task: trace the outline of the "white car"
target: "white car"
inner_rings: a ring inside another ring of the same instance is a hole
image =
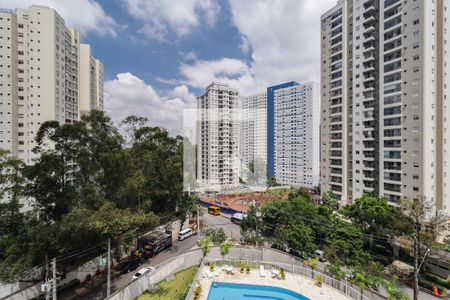
[[[133,275],[132,280],[134,280],[138,278],[145,273],[150,272],[150,273],[154,271],[156,269],[153,267],[143,267],[145,268],[141,268],[138,272]]]

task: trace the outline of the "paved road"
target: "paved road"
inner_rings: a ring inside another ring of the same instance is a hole
[[[131,281],[133,275],[139,269],[148,266],[155,266],[165,261],[166,260],[179,255],[194,247],[196,244],[198,237],[195,235],[183,241],[175,241],[172,247],[152,258],[137,269],[127,274],[124,274],[112,280],[111,285],[111,289],[112,293],[126,285]],[[228,217],[220,216],[214,216],[207,214],[205,209],[201,219],[203,224],[203,228],[223,228],[228,237],[232,238],[239,241],[240,237],[240,230],[238,225],[231,223]],[[106,281],[103,284],[94,289],[88,294],[84,296],[75,298],[77,299],[86,300],[98,300],[106,298]],[[59,299],[69,299],[69,294],[59,296]]]

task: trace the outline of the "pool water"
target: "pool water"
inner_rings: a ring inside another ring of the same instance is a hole
[[[295,292],[285,289],[276,287],[242,284],[238,284],[218,282],[213,282],[207,299],[210,300],[309,300],[309,298]]]

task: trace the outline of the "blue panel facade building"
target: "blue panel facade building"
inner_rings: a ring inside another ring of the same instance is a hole
[[[273,86],[267,88],[267,174],[268,178],[273,177],[275,173],[274,152],[274,144],[275,140],[274,129],[275,131],[274,116],[275,116],[274,111],[275,106],[274,101],[274,94],[276,90],[280,89],[295,86],[300,84],[294,81],[288,82]]]

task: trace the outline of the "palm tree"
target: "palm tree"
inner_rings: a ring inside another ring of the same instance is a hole
[[[363,293],[364,289],[369,288],[373,291],[374,290],[378,290],[378,284],[379,284],[381,280],[379,276],[373,273],[366,272],[362,270],[360,271],[356,271],[356,269],[353,273],[353,278],[350,282],[357,285],[360,289],[361,297],[362,300],[363,298]],[[368,268],[371,268],[370,264]]]
[[[345,275],[344,271],[341,270],[341,265],[340,267],[339,263],[335,263],[328,265],[326,268],[328,272],[332,274],[333,277],[337,280],[338,280],[338,289],[340,289],[340,283],[342,279],[343,279]]]
[[[224,260],[224,257],[229,254],[229,253],[233,246],[233,243],[229,241],[226,240],[219,244],[220,249],[220,253],[222,257],[222,260]]]
[[[351,281],[352,284],[356,284],[360,289],[361,296],[361,300],[363,299],[363,292],[365,288],[369,285],[369,278],[364,274],[360,272],[356,271],[354,272],[353,273],[353,277]]]
[[[213,244],[211,236],[207,235],[201,239],[197,241],[197,244],[200,248],[202,252],[202,260],[204,260],[204,259],[211,250],[213,246]]]
[[[393,276],[390,281],[388,280],[383,280],[382,285],[386,288],[388,295],[387,299],[390,300],[409,300],[409,297],[407,293],[402,289],[400,287],[398,283],[398,278],[397,276]]]
[[[318,258],[314,258],[314,259],[305,260],[304,262],[304,266],[308,266],[310,267],[312,271],[311,274],[312,278],[314,278],[314,271],[317,267],[318,263]]]

